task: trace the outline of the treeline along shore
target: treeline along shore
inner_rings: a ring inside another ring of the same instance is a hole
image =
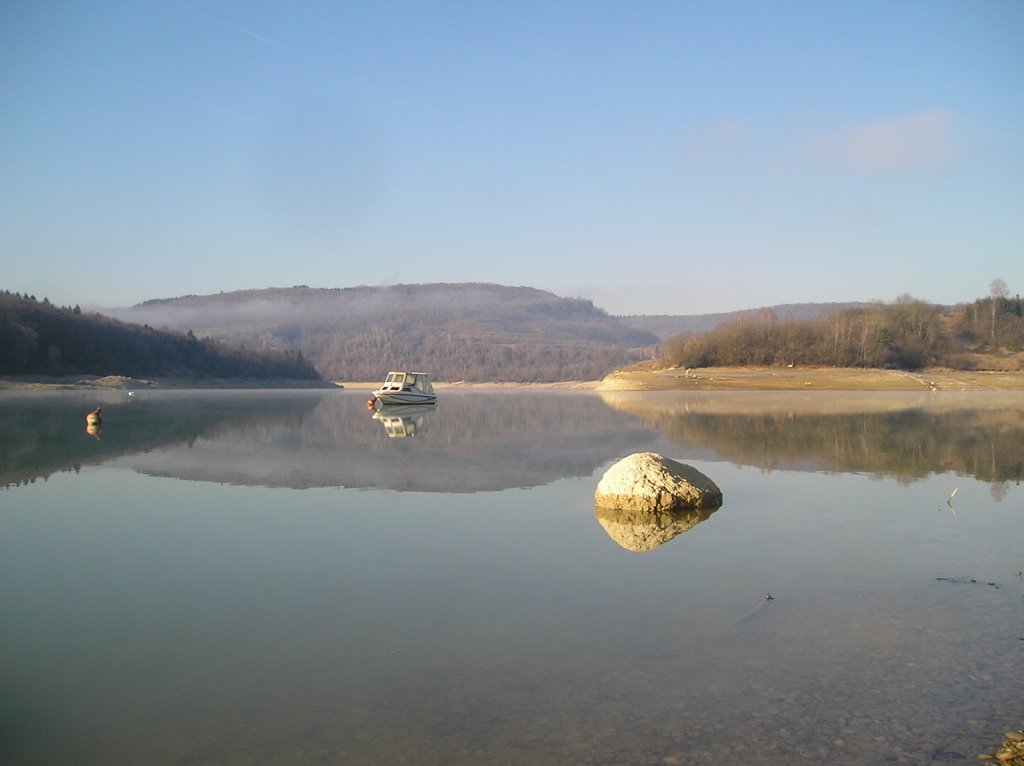
[[[130,324],[96,313],[83,313],[79,307],[60,307],[34,297],[0,291],[0,375],[64,377],[75,375],[184,378],[193,379],[244,379],[319,380],[321,375],[296,351],[237,349],[210,338],[199,338],[192,332],[177,332]]]
[[[388,369],[420,369],[431,373],[435,383],[552,385],[584,381],[610,388],[815,388],[880,390],[1019,388],[1024,368],[1024,299],[1010,296],[999,279],[990,296],[955,306],[932,305],[905,295],[890,303],[822,305],[817,316],[804,304],[798,318],[781,307],[723,315],[714,329],[660,337],[635,325],[639,317],[613,317],[584,299],[565,299],[533,288],[472,284],[445,284],[323,289],[300,286],[150,301],[109,316],[6,291],[0,293],[0,375],[27,381],[34,376],[69,384],[78,376],[162,379],[164,385],[212,386],[240,380],[267,381],[266,385],[314,385],[332,381],[378,381]]]
[[[678,335],[661,344],[661,367],[810,366],[912,370],[938,367],[959,370],[1003,369],[1020,370],[1024,339],[1024,299],[1006,297],[1004,288],[994,288],[993,295],[968,304],[949,307],[932,305],[905,295],[890,304],[880,303],[844,310],[830,316],[798,321],[766,310],[753,319],[745,318],[721,326],[708,333]]]
[[[880,303],[843,310],[828,316],[799,320],[778,316],[768,309],[753,318],[745,316],[705,333],[682,333],[663,342],[658,359],[619,370],[606,377],[599,387],[609,390],[721,389],[726,390],[1024,390],[1024,299],[1008,297],[997,279],[992,296],[954,307],[934,306],[904,295],[891,304]]]

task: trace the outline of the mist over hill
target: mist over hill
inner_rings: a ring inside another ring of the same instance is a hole
[[[1002,347],[1012,351],[1020,346],[1021,299],[994,296],[960,308],[929,306],[906,295],[890,306],[878,303],[800,303],[705,315],[612,316],[586,299],[561,297],[535,288],[472,283],[337,288],[271,288],[150,300],[132,307],[88,313],[4,291],[0,304],[0,372],[131,374],[309,377],[354,381],[377,381],[389,369],[424,369],[438,380],[541,382],[601,379],[615,370],[650,361],[691,366],[772,363],[772,358],[802,361],[836,365],[967,365],[966,356]]]
[[[389,369],[424,369],[440,380],[539,382],[601,379],[611,371],[656,357],[661,343],[682,333],[707,332],[740,319],[770,312],[776,316],[801,320],[831,315],[862,303],[789,304],[745,311],[701,315],[613,317],[587,299],[561,297],[532,287],[474,283],[439,283],[429,284],[332,288],[271,288],[150,300],[129,308],[103,310],[121,320],[208,337],[235,348],[300,353],[327,379],[358,381],[377,380]]]
[[[308,381],[318,380],[318,373],[294,350],[244,350],[207,338],[199,338],[193,333],[161,330],[124,322],[98,313],[84,312],[77,306],[56,307],[45,298],[41,300],[0,290],[0,374],[57,376],[70,374],[212,378]]]
[[[544,382],[574,379],[599,379],[612,370],[653,357],[660,337],[647,330],[630,326],[584,299],[560,297],[534,288],[471,283],[461,284],[433,284],[323,289],[297,286],[152,300],[126,309],[106,309],[107,313],[122,320],[209,337],[237,348],[299,352],[325,377],[337,380],[377,380],[389,369],[424,369],[440,380]]]
[[[871,304],[864,302],[831,303],[801,303],[779,304],[767,307],[728,312],[693,315],[639,315],[619,317],[620,321],[633,328],[649,331],[663,341],[685,333],[707,333],[739,319],[755,319],[766,312],[782,320],[804,321],[828,317],[846,310],[866,307]]]

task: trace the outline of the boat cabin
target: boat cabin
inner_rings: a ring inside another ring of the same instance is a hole
[[[428,374],[415,372],[389,372],[384,382],[379,390],[383,392],[401,392],[410,393],[415,392],[430,396],[435,394],[431,383]]]
[[[368,404],[372,406],[379,402],[383,404],[407,404],[432,403],[436,401],[436,396],[428,374],[421,372],[414,372],[392,371],[387,376],[383,384],[373,392],[373,397]]]

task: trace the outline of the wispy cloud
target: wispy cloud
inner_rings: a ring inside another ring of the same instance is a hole
[[[959,152],[953,137],[951,114],[945,110],[928,110],[888,119],[863,123],[819,139],[812,145],[816,155],[838,163],[864,175],[906,174],[948,165]]]

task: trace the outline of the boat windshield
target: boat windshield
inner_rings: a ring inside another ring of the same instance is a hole
[[[434,392],[428,376],[424,374],[411,374],[409,376],[411,385],[418,391],[427,394],[431,394]]]
[[[427,373],[389,372],[384,382],[381,387],[381,390],[393,391],[402,390],[408,391],[412,390],[429,395],[433,395],[433,388]]]

